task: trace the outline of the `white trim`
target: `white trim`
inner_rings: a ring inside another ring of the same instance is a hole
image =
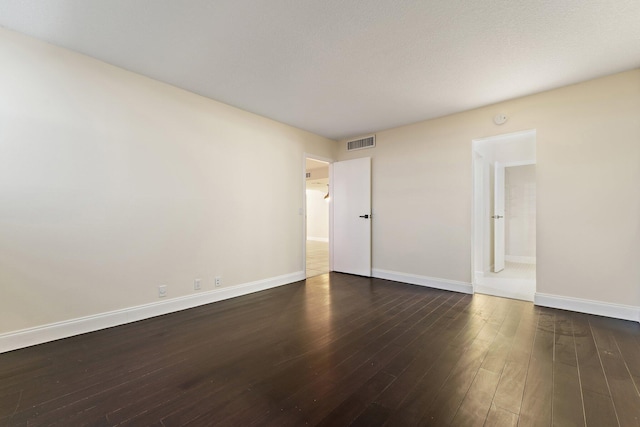
[[[519,166],[534,165],[536,164],[536,160],[521,160],[523,161],[519,161],[507,162],[502,165],[505,167],[514,167]]]
[[[537,128],[530,129],[503,134],[499,134],[491,136],[473,139],[472,142],[488,142],[501,141],[507,139],[511,139],[524,136],[535,135],[537,136]]]
[[[464,293],[473,294],[473,287],[471,283],[449,280],[447,279],[435,278],[407,273],[398,272],[379,269],[372,269],[372,277],[416,285]]]
[[[335,240],[334,231],[334,206],[333,197],[330,197],[329,202],[329,271],[334,271],[334,244]],[[334,188],[334,184],[333,173],[334,164],[333,162],[329,164],[329,182],[330,188]]]
[[[307,240],[314,241],[325,242],[329,242],[329,238],[327,237],[307,237]]]
[[[528,264],[536,264],[536,257],[519,256],[511,255],[505,255],[505,260],[509,262]]]
[[[536,305],[590,314],[640,322],[640,307],[624,305],[599,301],[576,298],[549,294],[541,293],[536,293],[534,299]]]
[[[256,292],[300,281],[305,280],[305,271],[292,273],[225,288],[220,288],[210,291],[137,306],[54,323],[7,333],[0,334],[0,353],[6,352],[72,336],[95,331],[191,308]]]

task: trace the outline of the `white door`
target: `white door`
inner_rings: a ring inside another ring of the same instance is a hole
[[[505,266],[505,218],[505,168],[503,164],[496,162],[495,166],[494,193],[494,214],[492,218],[494,223],[494,272],[499,272],[503,270]]]
[[[334,219],[333,226],[333,271],[365,276],[371,276],[371,159],[369,157],[332,163],[333,170],[331,192]]]

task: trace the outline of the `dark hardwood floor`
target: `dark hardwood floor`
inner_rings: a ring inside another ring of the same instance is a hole
[[[635,426],[640,425],[640,326],[636,323],[537,307],[525,302],[480,295],[473,296],[374,279],[331,273],[282,287],[139,322],[19,350],[0,355],[0,425],[115,426],[252,426],[350,425],[515,426]]]

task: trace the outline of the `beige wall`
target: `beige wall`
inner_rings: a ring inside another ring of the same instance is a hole
[[[202,277],[204,290],[212,290],[214,275],[221,275],[223,287],[302,271],[303,216],[298,213],[304,201],[303,153],[329,158],[335,157],[335,142],[178,89],[74,53],[4,30],[0,30],[0,257],[0,333],[158,301],[157,285],[168,285],[170,298],[194,293],[192,280]],[[268,176],[269,191],[255,192],[256,184]]]
[[[347,153],[341,143],[339,159],[372,156],[373,252],[373,268],[471,283],[471,229],[472,173],[471,140],[480,138],[530,129],[537,129],[537,292],[628,305],[640,306],[640,69],[619,74],[454,115],[378,132],[375,149]],[[510,119],[502,126],[495,125],[491,118],[498,113],[506,113]]]
[[[537,236],[538,292],[640,306],[640,69],[488,107],[377,133],[377,148],[348,153],[336,149],[334,142],[5,30],[0,32],[0,309],[0,333],[158,301],[157,285],[169,285],[169,298],[193,293],[193,279],[202,277],[204,290],[211,290],[214,275],[222,275],[223,288],[302,270],[303,217],[297,211],[303,207],[303,152],[327,158],[373,156],[373,268],[465,282],[471,282],[471,140],[528,129],[537,129]],[[500,111],[510,116],[506,124],[497,127],[490,119]],[[269,175],[270,191],[256,193],[255,184]]]

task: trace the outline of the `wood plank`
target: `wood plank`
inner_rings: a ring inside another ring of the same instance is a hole
[[[376,402],[387,409],[391,418],[387,421],[388,425],[414,425],[419,423],[421,417],[429,405],[437,395],[441,387],[446,381],[462,354],[459,350],[460,345],[469,345],[477,335],[484,323],[485,309],[492,310],[495,306],[495,301],[484,299],[477,303],[467,307],[465,315],[458,318],[439,334],[428,346],[429,351],[422,353],[420,358],[415,360],[411,367],[402,373],[403,382],[400,377],[377,398]]]
[[[284,419],[290,419],[294,423],[299,422],[300,403],[294,400],[299,394],[316,402],[324,402],[323,395],[328,393],[335,385],[333,378],[346,373],[327,372],[328,375],[317,376],[316,372],[339,368],[346,361],[353,358],[354,354],[363,352],[362,347],[378,336],[378,331],[382,333],[388,331],[390,326],[421,309],[428,309],[428,304],[420,305],[421,300],[414,297],[385,306],[385,310],[378,313],[386,320],[382,322],[374,322],[375,326],[371,327],[371,322],[366,321],[362,322],[362,329],[354,328],[347,334],[338,338],[333,344],[329,353],[323,350],[308,353],[302,358],[297,358],[272,370],[265,379],[252,384],[251,388],[236,397],[240,401],[249,403],[254,409],[254,416],[263,417],[273,417],[276,413],[282,420],[283,425],[287,423]],[[234,408],[238,400],[227,403],[213,412],[203,405],[193,406],[188,416],[183,410],[171,417],[179,416],[182,424],[198,420],[202,423],[219,421],[233,416]],[[248,414],[242,414],[242,424],[255,422]],[[336,366],[327,364],[330,359]],[[303,391],[309,389],[313,396]],[[286,370],[286,375],[281,374],[282,370]],[[261,396],[270,396],[263,400]],[[357,339],[352,337],[357,333]],[[437,301],[436,297],[430,301]],[[173,422],[170,418],[166,422]]]
[[[456,413],[451,424],[461,426],[483,426],[491,407],[494,394],[498,384],[500,374],[481,368],[480,367],[468,391]]]
[[[333,273],[250,295],[0,355],[0,425],[134,425],[383,425],[552,425],[634,425],[640,417],[640,395],[637,390],[640,371],[640,327],[634,323],[542,308],[523,302],[482,295],[467,295],[382,280]]]
[[[422,417],[422,422],[431,423],[434,425],[449,424],[454,417],[461,403],[468,392],[478,372],[481,363],[490,345],[490,341],[479,340],[474,342],[472,347],[465,351],[439,391],[436,397],[429,406],[426,412]],[[497,387],[498,378],[496,376],[495,383]]]
[[[551,426],[552,418],[553,374],[554,321],[554,313],[550,310],[542,310],[540,314],[529,365],[524,389],[520,415],[519,426]]]
[[[349,425],[366,410],[369,404],[397,378],[383,371],[379,371],[359,389],[322,419],[317,425],[331,427],[329,426]]]
[[[576,348],[573,333],[573,324],[570,313],[562,312],[556,312],[555,318],[553,378],[552,419],[552,426],[584,426],[586,422],[584,412],[583,401],[576,354]]]
[[[360,416],[353,421],[350,425],[350,427],[376,427],[384,425],[384,420],[388,419],[388,409],[375,403],[371,403]]]
[[[591,426],[614,427],[619,425],[616,413],[613,405],[612,398],[608,395],[602,395],[589,390],[583,390],[583,394],[585,413],[586,425]]]
[[[594,316],[589,318],[589,322],[591,326],[595,341],[603,368],[615,411],[620,425],[640,425],[640,394],[635,385],[633,378],[617,345],[615,335],[610,325],[617,323],[610,319],[598,318]]]
[[[415,415],[419,417],[418,424],[436,425],[449,423],[454,417],[459,406],[471,385],[484,358],[506,315],[506,300],[499,300],[492,310],[485,313],[480,312],[476,332],[472,328],[466,327],[452,343],[444,354],[448,361],[439,360],[435,368],[424,379],[422,387],[414,390],[407,400],[408,406],[404,406],[410,411],[405,411],[403,407],[397,409],[394,415],[398,422],[389,422],[396,425],[413,424]],[[415,404],[419,405],[417,410]]]
[[[532,307],[525,307],[522,315],[510,350],[507,357],[494,398],[493,403],[499,408],[515,414],[519,414],[521,406],[525,383],[535,335],[537,326],[538,314]]]
[[[286,412],[302,409],[306,412],[305,422],[313,425],[322,419],[320,412],[337,406],[355,390],[355,385],[365,381],[377,372],[414,339],[416,333],[422,334],[426,331],[416,327],[422,320],[430,318],[431,314],[446,311],[447,304],[441,304],[432,309],[425,305],[415,313],[420,313],[424,310],[428,309],[429,315],[421,317],[409,316],[385,332],[381,337],[388,335],[395,338],[385,340],[392,345],[386,345],[380,340],[373,341],[363,348],[347,356],[343,362],[337,364],[331,372],[335,382],[332,394],[325,390],[320,395],[313,381],[281,403],[284,408],[285,413],[281,415],[283,425],[289,416]],[[322,402],[322,406],[315,403]]]
[[[576,351],[578,363],[580,368],[582,390],[609,396],[609,391],[604,372],[588,319],[588,315],[574,314],[573,318],[574,330],[574,337],[576,345]]]
[[[489,427],[517,427],[518,423],[518,415],[508,411],[500,408],[495,405],[492,405],[489,412],[485,422],[484,421],[484,426]]]

